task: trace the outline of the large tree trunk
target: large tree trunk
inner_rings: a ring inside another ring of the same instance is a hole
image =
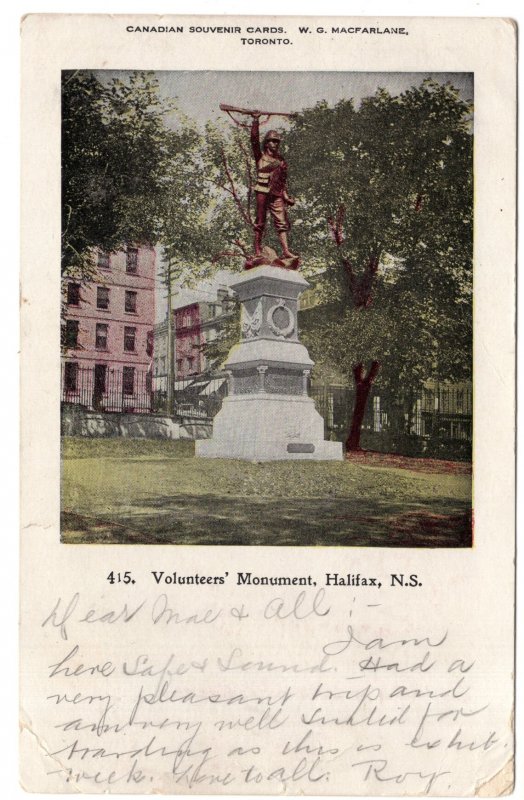
[[[357,451],[361,449],[360,444],[361,429],[370,390],[373,383],[380,369],[380,365],[378,361],[373,361],[366,376],[362,362],[360,362],[353,367],[353,372],[355,383],[355,401],[350,432],[346,442],[346,451]]]

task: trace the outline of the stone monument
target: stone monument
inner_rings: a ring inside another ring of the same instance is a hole
[[[241,341],[231,349],[225,365],[228,377],[228,394],[214,420],[212,438],[196,441],[196,455],[201,457],[241,459],[262,461],[307,459],[314,460],[343,460],[342,442],[324,441],[324,421],[308,394],[308,381],[313,363],[305,347],[299,342],[297,320],[299,295],[310,285],[298,272],[275,266],[262,265],[243,272],[230,284],[241,302]]]

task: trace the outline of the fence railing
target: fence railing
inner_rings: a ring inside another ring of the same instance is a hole
[[[150,372],[139,370],[134,367],[112,368],[105,365],[98,365],[94,367],[81,367],[73,362],[62,364],[61,397],[62,402],[79,405],[89,410],[104,412],[145,413],[154,413],[155,401]]]
[[[385,447],[398,448],[399,436],[424,443],[422,449],[426,453],[428,442],[453,442],[467,447],[472,442],[472,386],[450,386],[437,384],[401,398],[395,397],[376,389],[370,393],[361,431],[375,444],[381,440]],[[62,385],[61,398],[63,402],[79,405],[89,410],[105,412],[168,414],[166,388],[154,390],[151,372],[139,370],[133,367],[111,368],[107,366],[81,367],[73,362],[62,365]],[[314,385],[309,392],[325,421],[326,435],[331,438],[345,439],[354,403],[354,390],[347,387]],[[206,397],[196,385],[175,393],[175,414],[180,418],[211,419],[221,407],[221,397],[216,393]]]
[[[472,386],[461,387],[436,385],[432,388],[423,388],[418,392],[402,398],[394,397],[377,389],[370,393],[361,430],[375,434],[390,434],[420,437],[426,439],[434,438],[468,442],[472,441]],[[325,420],[327,432],[341,438],[347,429],[354,403],[354,390],[350,388],[331,386],[312,386],[311,393],[318,410]]]
[[[81,367],[75,362],[67,362],[62,365],[61,384],[61,400],[65,403],[78,405],[89,411],[152,414],[166,415],[168,411],[168,400],[165,388],[159,389],[154,388],[151,372],[131,367],[111,367],[104,365],[96,365],[92,367]],[[212,418],[221,406],[216,397],[198,397],[198,390],[192,391],[176,392],[174,410],[176,417],[200,420]]]

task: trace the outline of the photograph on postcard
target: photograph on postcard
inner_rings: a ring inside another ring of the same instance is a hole
[[[473,94],[472,73],[144,71],[76,70],[62,71],[62,311],[61,326],[62,542],[75,543],[386,546],[470,548],[472,539]]]

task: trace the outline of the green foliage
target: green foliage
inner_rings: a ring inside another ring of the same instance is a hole
[[[115,78],[105,85],[90,71],[63,72],[62,98],[62,273],[88,280],[92,274],[92,254],[94,247],[113,252],[130,242],[155,244],[164,240],[170,254],[181,251],[183,243],[185,256],[190,259],[200,240],[197,235],[205,192],[196,154],[201,143],[194,127],[177,113],[174,103],[161,98],[157,81],[151,73],[133,72],[124,80]]]
[[[306,257],[324,258],[326,268],[318,284],[323,310],[302,315],[314,359],[331,362],[349,379],[353,363],[377,359],[381,365],[380,382],[400,391],[402,386],[416,387],[428,378],[457,379],[471,375],[472,306],[471,302],[473,203],[471,108],[452,86],[428,80],[395,98],[383,90],[364,100],[357,110],[349,99],[330,109],[324,102],[301,113],[287,139],[293,187],[304,209],[299,250]],[[357,287],[369,284],[368,306],[358,308],[348,275],[352,274]],[[339,227],[340,241],[334,242],[337,210],[345,208],[345,218]],[[378,271],[373,275],[369,265],[378,258]]]
[[[208,212],[208,223],[207,236],[212,260],[222,268],[240,269],[245,257],[252,249],[253,227],[255,213],[253,188],[255,180],[255,166],[250,147],[249,133],[242,129],[228,125],[220,126],[209,124],[206,127],[203,155],[205,178],[211,197],[211,201]]]

